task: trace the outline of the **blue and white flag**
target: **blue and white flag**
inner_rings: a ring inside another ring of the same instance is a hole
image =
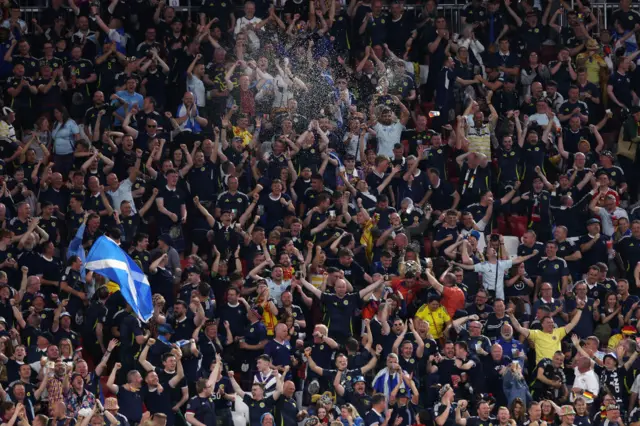
[[[87,257],[86,268],[106,277],[120,286],[120,290],[125,299],[139,318],[146,322],[153,315],[152,293],[148,279],[137,264],[112,240],[105,236],[101,236],[94,243]]]
[[[392,391],[398,384],[400,381],[400,388],[404,388],[405,386],[403,379],[401,374],[397,373],[390,373],[388,368],[386,367],[379,371],[377,375],[373,379],[372,385],[373,391],[379,393],[383,393],[388,399],[390,396]]]

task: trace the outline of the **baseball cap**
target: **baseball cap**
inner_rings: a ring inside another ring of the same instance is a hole
[[[571,415],[575,415],[576,413],[574,409],[571,405],[565,405],[561,407],[560,412],[560,416]]]
[[[599,224],[600,224],[600,220],[596,218],[589,218],[591,219],[587,220],[586,225]]]
[[[397,394],[397,398],[409,398],[410,396],[407,389],[405,388],[400,388]]]
[[[158,239],[163,242],[167,245],[170,246],[173,244],[173,240],[170,236],[166,234],[162,234]]]
[[[357,376],[352,379],[352,383],[355,384],[359,382],[361,382],[366,383],[366,382],[365,378],[361,375],[360,375],[358,376]]]

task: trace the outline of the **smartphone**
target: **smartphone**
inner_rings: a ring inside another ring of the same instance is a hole
[[[302,278],[302,274],[301,271],[296,271],[295,273],[295,277],[298,281],[299,280]]]
[[[264,215],[264,206],[262,205],[258,205],[257,210],[257,214],[260,216]]]
[[[329,213],[329,217],[333,219],[334,218],[336,217],[336,213],[335,210],[330,210]]]

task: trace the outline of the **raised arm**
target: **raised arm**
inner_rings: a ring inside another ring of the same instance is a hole
[[[116,375],[118,371],[122,366],[121,363],[116,363],[113,368],[106,384],[107,389],[113,394],[117,395],[119,390],[119,386],[115,385]]]
[[[509,312],[509,316],[511,320],[514,330],[521,334],[526,338],[528,338],[530,334],[530,330],[520,325],[513,312]]]
[[[381,278],[377,281],[373,282],[366,287],[359,291],[358,294],[361,299],[376,290],[376,289],[384,284],[384,280],[385,279]]]
[[[318,289],[315,287],[304,278],[300,278],[300,282],[304,288],[310,292],[317,298],[321,301],[322,292]]]
[[[578,323],[582,315],[584,307],[585,307],[584,301],[577,300],[577,312],[571,320],[569,324],[568,324],[564,327],[567,334],[569,334],[575,327]]]

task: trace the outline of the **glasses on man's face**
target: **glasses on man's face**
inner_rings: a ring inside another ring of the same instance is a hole
[[[154,125],[147,125],[148,128],[155,128],[158,126]]]

